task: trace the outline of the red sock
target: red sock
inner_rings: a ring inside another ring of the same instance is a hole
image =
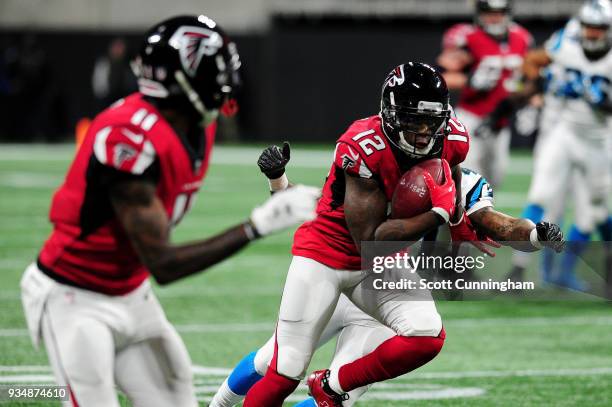
[[[409,372],[425,364],[434,358],[440,351],[444,342],[445,332],[443,328],[438,337],[415,337],[395,336],[384,342],[369,354],[341,367],[338,372],[338,378],[341,388],[346,392],[365,385],[394,378]]]
[[[281,407],[284,400],[298,387],[299,380],[290,379],[280,375],[271,367],[269,367],[264,378],[255,384],[248,392],[244,401],[243,407]]]

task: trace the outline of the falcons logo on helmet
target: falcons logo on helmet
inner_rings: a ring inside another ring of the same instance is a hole
[[[189,76],[194,77],[201,62],[203,56],[211,56],[216,54],[223,45],[223,39],[219,33],[201,27],[189,26],[182,26],[172,36],[169,42],[171,46],[178,49],[182,65],[185,71]]]
[[[387,82],[388,87],[393,87],[397,85],[402,85],[405,81],[403,65],[400,65],[393,70]]]

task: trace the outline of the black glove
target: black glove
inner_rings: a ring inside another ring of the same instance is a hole
[[[544,246],[552,248],[554,250],[558,253],[562,252],[565,246],[565,242],[563,234],[561,230],[558,225],[552,223],[546,222],[539,222],[536,226],[536,228],[538,239]]]
[[[257,164],[262,172],[265,174],[268,179],[276,179],[281,177],[285,172],[285,167],[290,159],[290,142],[284,141],[282,149],[275,145],[271,145],[264,150],[259,157]]]

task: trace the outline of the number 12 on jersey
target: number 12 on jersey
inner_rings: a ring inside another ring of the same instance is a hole
[[[383,140],[379,135],[375,135],[371,138],[367,137],[375,133],[375,130],[371,129],[357,134],[351,139],[357,142],[366,155],[369,156],[375,152],[371,147],[378,151],[383,150],[386,146]]]

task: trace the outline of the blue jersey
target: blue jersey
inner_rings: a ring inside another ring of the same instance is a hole
[[[572,18],[565,28],[555,33],[546,43],[546,50],[552,61],[546,71],[546,110],[552,110],[557,120],[564,120],[573,125],[579,127],[579,131],[586,136],[599,135],[609,130],[609,116],[597,106],[606,103],[611,90],[612,76],[612,51],[597,60],[589,60],[585,55],[580,42],[580,24]]]

